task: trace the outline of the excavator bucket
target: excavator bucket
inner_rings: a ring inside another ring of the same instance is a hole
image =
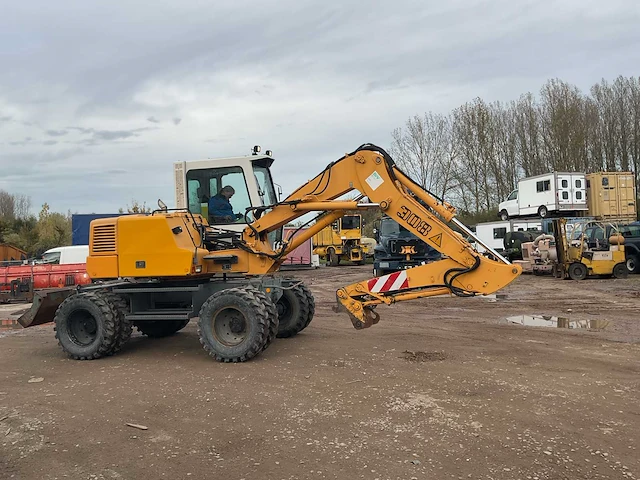
[[[52,322],[56,311],[59,305],[68,297],[78,291],[74,288],[64,288],[60,289],[52,289],[35,291],[32,305],[28,311],[18,318],[17,322],[25,328]]]

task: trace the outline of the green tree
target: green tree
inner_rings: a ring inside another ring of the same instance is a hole
[[[127,213],[139,214],[140,213],[152,213],[152,208],[146,206],[146,201],[141,204],[136,200],[134,198],[131,203],[131,206],[127,205]],[[122,214],[124,213],[124,209],[120,207],[118,213]]]
[[[68,245],[70,245],[72,240],[71,216],[62,214],[57,212],[51,212],[48,203],[44,203],[40,212],[36,229],[37,233],[37,242],[35,246],[35,251],[39,254],[51,248]]]

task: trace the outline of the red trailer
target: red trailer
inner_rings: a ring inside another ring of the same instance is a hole
[[[306,267],[313,267],[313,250],[312,239],[310,238],[287,255],[283,267],[287,266]],[[283,229],[283,239],[288,240],[294,236],[294,232],[299,229],[296,227],[285,227]],[[303,228],[296,235],[300,234],[307,229]]]
[[[13,301],[31,301],[33,297],[33,291],[54,288],[59,288],[71,286],[89,284],[91,281],[86,271],[86,263],[56,265],[55,264],[15,265],[0,267],[0,301],[4,302]]]

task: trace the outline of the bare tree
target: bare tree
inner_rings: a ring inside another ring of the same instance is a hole
[[[636,176],[636,184],[640,183],[640,77],[620,77],[611,84],[604,79],[590,88],[589,95],[584,94],[575,86],[558,79],[550,79],[541,87],[539,100],[530,92],[509,103],[487,103],[479,97],[454,109],[449,116],[431,113],[421,117],[412,117],[404,127],[393,131],[392,148],[402,168],[424,187],[441,194],[465,211],[478,217],[492,210],[515,186],[519,178],[560,170],[591,172],[607,170],[632,170]]]
[[[14,196],[3,190],[0,190],[0,217],[7,220],[11,220],[15,219],[15,201]]]
[[[620,75],[613,84],[614,109],[617,120],[617,152],[618,160],[617,164],[622,171],[629,171],[630,163],[630,136],[632,128],[631,123],[632,118],[630,105],[631,103],[631,90],[629,81]]]
[[[471,201],[466,203],[473,205],[473,213],[488,211],[492,202],[492,188],[493,178],[490,173],[489,156],[493,153],[492,136],[489,131],[489,115],[487,105],[478,97],[474,102],[465,104],[454,110],[454,140],[458,145],[460,154],[456,172],[456,178],[463,195],[471,195]]]
[[[407,120],[405,128],[397,128],[392,133],[391,153],[401,168],[418,183],[424,188],[435,192],[444,198],[450,186],[452,165],[455,158],[452,147],[450,118],[430,112],[421,117],[415,116]]]
[[[516,152],[519,166],[522,170],[524,176],[531,176],[544,173],[542,165],[541,152],[541,131],[539,107],[531,92],[521,96],[515,105],[515,120]]]
[[[31,198],[25,195],[21,194],[14,195],[15,213],[15,217],[19,219],[25,219],[29,217],[31,213]]]
[[[551,79],[541,89],[540,115],[544,161],[547,170],[575,170],[583,163],[581,158],[584,152],[583,109],[584,101],[583,96],[576,87],[556,79]]]
[[[591,91],[592,96],[598,109],[599,119],[599,132],[602,151],[602,156],[603,162],[600,167],[610,171],[616,170],[616,158],[619,128],[618,123],[619,119],[616,114],[616,108],[613,89],[604,78],[601,82],[592,86]]]

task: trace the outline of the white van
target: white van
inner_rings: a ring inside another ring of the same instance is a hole
[[[540,175],[519,180],[517,189],[512,192],[507,199],[499,204],[499,217],[504,221],[514,217],[536,215],[541,218],[545,218],[552,212],[570,212],[575,213],[588,211],[588,207],[586,195],[586,177],[585,173],[569,172],[554,172]]]
[[[86,263],[86,260],[89,254],[89,245],[77,245],[75,246],[70,246],[58,247],[47,250],[35,263],[54,264],[73,264]]]

